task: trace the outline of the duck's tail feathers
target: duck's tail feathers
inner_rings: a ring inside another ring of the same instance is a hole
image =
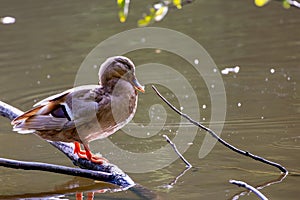
[[[15,131],[21,134],[26,134],[33,133],[37,130],[30,129],[26,126],[27,120],[33,117],[33,116],[42,115],[48,115],[55,106],[57,106],[56,104],[49,102],[49,103],[45,105],[41,105],[30,110],[12,120],[11,124],[13,125],[13,131]]]

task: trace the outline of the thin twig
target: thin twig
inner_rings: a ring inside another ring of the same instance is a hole
[[[254,186],[257,190],[260,190],[266,187],[270,186],[274,184],[280,183],[284,180],[287,175],[288,174],[281,174],[279,177],[274,180],[268,181],[262,184]],[[250,192],[248,190],[240,192],[236,194],[235,194],[230,198],[228,199],[236,200],[240,198],[241,196],[245,196],[245,195]]]
[[[186,167],[178,176],[177,175],[175,179],[168,184],[161,187],[165,188],[169,189],[173,187],[176,184],[180,177],[182,177],[186,172],[192,168],[192,166],[183,156],[178,150],[175,143],[172,142],[167,135],[163,135],[163,136],[173,149],[175,152],[186,165]]]
[[[286,4],[287,3],[292,6],[295,6],[296,8],[300,8],[300,2],[296,0],[286,0]],[[282,0],[276,0],[276,1],[281,3],[284,1]]]
[[[262,200],[268,200],[268,198],[264,196],[261,192],[254,187],[242,181],[230,180],[229,182],[233,184],[240,186],[238,187],[243,187],[249,190],[250,191],[251,191],[255,194]]]
[[[298,8],[300,8],[300,2],[299,2],[295,0],[287,0],[287,1],[289,4]]]
[[[153,90],[154,90],[159,97],[173,110],[181,116],[183,117],[193,124],[203,129],[209,133],[210,135],[216,139],[222,144],[228,148],[235,152],[251,158],[253,159],[264,163],[278,168],[280,171],[286,174],[288,174],[288,172],[286,169],[286,168],[279,164],[268,160],[263,158],[263,157],[258,156],[251,153],[250,152],[241,150],[225,141],[226,140],[221,139],[215,132],[196,121],[194,120],[186,114],[185,114],[180,111],[167,100],[166,99],[166,98],[162,96],[156,88],[156,87],[152,85]]]
[[[192,166],[183,156],[178,150],[175,144],[169,139],[167,135],[163,135],[163,136],[166,140],[171,146],[174,150],[175,152],[186,165],[187,168],[191,168]]]

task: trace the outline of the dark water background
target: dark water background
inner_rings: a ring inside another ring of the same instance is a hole
[[[228,1],[217,0],[215,1],[196,1],[180,10],[170,12],[163,21],[152,26],[168,28],[184,33],[199,42],[208,52],[215,62],[220,71],[226,68],[240,66],[240,72],[222,75],[226,91],[227,101],[227,109],[222,138],[238,147],[280,163],[291,172],[282,182],[268,186],[261,190],[270,199],[299,199],[299,153],[300,109],[299,80],[300,70],[299,66],[300,56],[300,10],[293,8],[286,10],[278,3],[273,2],[263,8],[256,8],[251,0],[243,1],[236,0]],[[129,19],[125,24],[118,23],[116,1],[34,1],[0,0],[0,16],[14,16],[17,21],[11,25],[0,25],[0,99],[24,110],[29,109],[37,101],[47,96],[60,92],[73,86],[78,68],[85,57],[98,43],[115,34],[136,27],[136,22],[147,8],[148,3],[143,1],[132,1]],[[129,173],[134,181],[155,192],[163,199],[231,199],[243,190],[228,183],[230,179],[243,180],[255,186],[279,179],[280,174],[278,170],[233,153],[218,144],[204,159],[198,159],[198,152],[205,132],[199,131],[193,143],[184,155],[195,167],[180,178],[174,188],[168,189],[162,186],[172,181],[185,167],[179,160],[162,169],[146,173]],[[76,199],[74,194],[64,194],[64,190],[71,185],[82,190],[95,189],[95,182],[85,179],[39,172],[23,171],[0,168],[0,195],[15,195],[47,193],[56,193],[64,195],[56,198]],[[0,118],[0,157],[72,165],[67,159],[50,145],[33,135],[19,135],[12,132],[8,120]],[[113,136],[112,140],[117,142],[123,147],[133,151],[140,148],[145,151],[164,144],[161,134],[167,133],[169,129],[176,129],[179,125],[166,123],[166,128],[155,137],[142,142],[122,136],[120,132]],[[183,63],[177,56],[162,52],[159,56],[154,50],[144,50],[127,54],[138,64],[152,62],[163,63],[177,68]],[[148,109],[156,98],[147,84],[148,94],[140,95],[140,103],[134,121],[143,124],[149,123]],[[204,123],[208,126],[210,99],[206,87],[198,87],[197,92],[201,114],[205,117]],[[129,191],[116,193],[96,194],[94,199],[140,199]],[[194,72],[187,67],[184,75],[193,83]],[[256,195],[250,194],[239,198],[244,199],[257,199]],[[177,117],[171,110],[167,110],[169,117]],[[96,187],[104,187],[100,183]],[[201,108],[205,104],[207,109]]]

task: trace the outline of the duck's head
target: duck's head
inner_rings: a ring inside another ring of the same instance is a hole
[[[144,87],[138,81],[135,75],[135,66],[133,62],[128,58],[123,56],[115,56],[107,59],[101,66],[99,70],[99,80],[101,85],[103,85],[107,84],[110,80],[115,79],[122,79],[132,84],[135,89],[141,92],[145,92]]]

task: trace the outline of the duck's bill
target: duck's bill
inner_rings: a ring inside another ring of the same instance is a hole
[[[145,92],[144,86],[141,85],[137,80],[138,79],[135,79],[132,81],[135,88],[137,90],[143,93]]]

